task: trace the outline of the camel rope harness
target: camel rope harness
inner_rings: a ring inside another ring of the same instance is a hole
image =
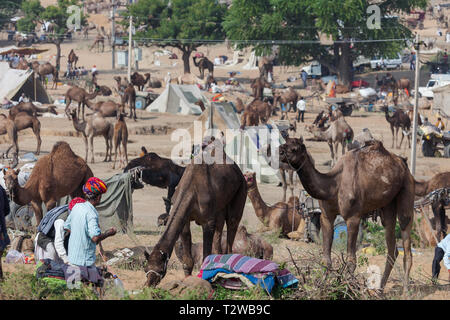
[[[143,166],[139,166],[131,169],[129,171],[133,179],[137,182],[138,182],[143,185],[145,184],[143,180],[143,170],[146,168]]]
[[[447,187],[443,188],[437,189],[431,192],[419,200],[415,201],[414,206],[415,209],[419,208],[425,205],[431,204],[441,200],[445,200],[446,205],[450,203],[450,187]]]

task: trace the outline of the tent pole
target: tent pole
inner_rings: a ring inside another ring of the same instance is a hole
[[[37,101],[36,96],[36,79],[35,72],[33,72],[34,86],[34,101]]]

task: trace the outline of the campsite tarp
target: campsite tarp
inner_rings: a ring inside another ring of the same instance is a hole
[[[17,101],[21,94],[24,93],[33,101],[37,101],[46,104],[51,103],[51,99],[38,79],[34,80],[33,74],[33,70],[22,70],[10,68],[8,62],[0,62],[0,98],[2,101],[4,96],[10,100]],[[35,90],[37,95],[35,97]],[[36,90],[35,89],[36,84]]]
[[[177,85],[169,84],[160,96],[146,108],[146,111],[151,112],[163,112],[188,115],[186,114],[200,115],[202,112],[200,107],[194,103],[201,99],[206,105],[207,99],[202,94],[199,88],[194,85]]]

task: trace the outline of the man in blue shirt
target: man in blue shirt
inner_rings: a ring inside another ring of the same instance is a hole
[[[435,282],[438,279],[440,271],[440,263],[443,259],[444,261],[444,265],[447,269],[449,273],[449,279],[450,277],[450,235],[449,233],[442,241],[438,243],[435,249],[435,254],[432,265],[432,277]]]
[[[102,234],[98,222],[98,213],[95,208],[101,201],[102,194],[106,192],[107,188],[103,181],[92,176],[83,187],[83,192],[87,201],[83,203],[77,203],[72,209],[71,213],[64,224],[64,229],[68,230],[70,234],[68,249],[68,259],[70,264],[80,266],[94,266],[96,259],[96,245],[105,239],[116,234],[116,229],[112,228]]]

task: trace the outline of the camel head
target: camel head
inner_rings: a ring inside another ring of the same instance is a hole
[[[13,190],[19,186],[18,178],[19,172],[20,174],[20,169],[15,170],[13,169],[5,170],[5,168],[2,169],[3,173],[4,177],[3,177],[5,182],[5,186],[8,192],[11,194],[13,193]]]
[[[144,267],[144,271],[146,272],[146,286],[151,287],[155,287],[161,280],[165,276],[167,268],[167,264],[170,257],[156,246],[155,246],[150,254],[145,250],[144,254],[147,261],[147,266]]]
[[[303,137],[299,138],[287,138],[285,143],[279,147],[280,161],[289,165],[295,170],[299,170],[303,166],[306,161],[308,156],[306,148],[303,142]]]
[[[244,176],[247,186],[247,190],[250,190],[256,187],[257,185],[256,177],[256,173],[254,172],[246,172],[245,171]]]
[[[48,112],[56,115],[58,114],[56,110],[56,106],[52,105],[48,107]]]

